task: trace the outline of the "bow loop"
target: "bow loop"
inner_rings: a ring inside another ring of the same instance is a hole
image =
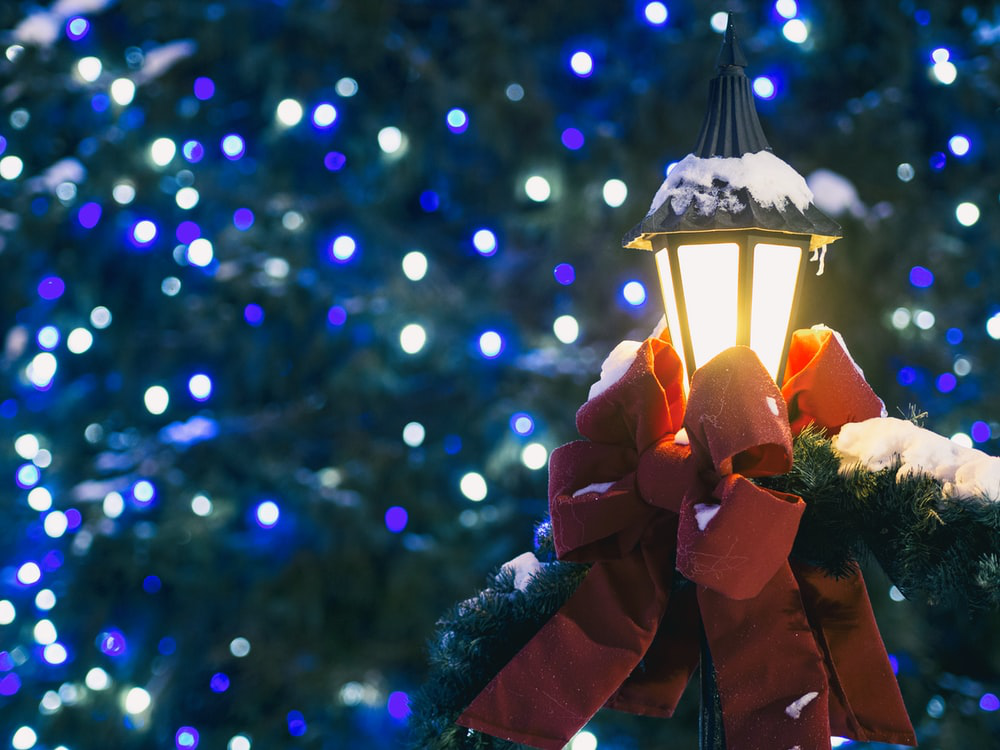
[[[786,564],[805,505],[800,497],[759,488],[744,477],[733,474],[722,479],[712,493],[712,499],[701,503],[685,502],[680,509],[676,566],[685,577],[730,599],[741,600],[755,597],[782,567]]]
[[[677,353],[666,341],[658,338],[650,338],[641,343],[633,361],[622,377],[582,405],[576,415],[577,429],[582,436],[597,442],[631,444],[641,453],[666,434],[675,432],[680,428],[684,412],[683,369]]]
[[[720,477],[736,472],[751,477],[786,473],[792,466],[792,436],[782,395],[753,351],[746,347],[733,347],[716,356],[694,373],[684,424],[694,452],[702,462],[710,462]]]
[[[844,424],[886,415],[884,404],[865,381],[863,373],[851,357],[840,335],[829,328],[815,325],[812,329],[794,331],[791,341],[782,393],[789,406],[790,427],[797,433],[809,423],[814,423],[832,435],[836,434]],[[837,398],[829,398],[834,392]]]

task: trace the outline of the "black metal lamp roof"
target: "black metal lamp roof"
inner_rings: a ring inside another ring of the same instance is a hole
[[[698,213],[699,201],[689,201],[681,214],[674,213],[671,200],[667,199],[624,236],[623,247],[652,249],[651,237],[658,234],[697,231],[708,231],[757,228],[762,230],[811,235],[810,245],[817,248],[841,237],[840,225],[811,203],[802,210],[790,200],[774,205],[763,205],[745,188],[736,189],[718,181],[705,191],[712,193],[717,210],[710,214]],[[735,33],[733,17],[730,13],[722,46],[717,61],[718,71],[710,83],[708,107],[693,155],[703,159],[732,158],[771,149],[760,125],[749,80],[745,74],[746,59]]]

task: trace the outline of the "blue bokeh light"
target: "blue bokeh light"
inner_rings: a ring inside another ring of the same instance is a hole
[[[441,204],[441,199],[437,192],[430,190],[425,190],[420,195],[419,200],[422,210],[428,213],[431,213],[438,210]]]
[[[42,279],[39,283],[37,289],[39,297],[45,300],[55,300],[62,296],[66,289],[65,282],[57,276],[49,276]]]
[[[244,139],[239,134],[227,134],[221,141],[221,149],[226,158],[233,160],[238,160],[245,154],[246,148]]]
[[[328,129],[333,126],[336,121],[338,114],[336,108],[330,102],[324,102],[317,105],[314,109],[312,115],[312,121],[314,126],[318,129],[323,130]]]
[[[901,368],[897,373],[897,381],[900,385],[907,386],[914,384],[917,378],[916,370],[912,367],[907,366]]]
[[[499,332],[492,330],[487,330],[480,335],[478,339],[478,347],[482,356],[488,359],[493,359],[497,357],[502,353],[505,343],[503,337]]]
[[[210,678],[210,688],[213,692],[220,693],[225,692],[230,686],[230,678],[225,673],[217,672]]]
[[[393,506],[386,511],[384,517],[386,528],[393,533],[399,533],[404,530],[408,522],[408,512],[402,506]]]
[[[510,426],[513,431],[519,435],[524,436],[529,436],[534,432],[535,426],[534,420],[529,414],[522,412],[513,414],[510,420]]]
[[[936,387],[939,392],[944,393],[949,393],[953,391],[957,385],[957,379],[955,375],[949,372],[940,374],[936,381]]]
[[[973,423],[970,430],[970,435],[975,442],[980,443],[990,440],[992,436],[991,429],[988,423],[980,420]]]
[[[190,163],[197,163],[203,159],[205,152],[204,146],[198,140],[188,140],[183,145],[181,150],[184,159]]]
[[[409,701],[409,697],[405,692],[399,691],[394,691],[388,696],[387,705],[387,710],[391,717],[398,720],[402,720],[409,716],[411,712]]]
[[[954,155],[959,157],[967,155],[971,147],[971,143],[968,137],[962,134],[956,134],[949,139],[948,144],[949,149]]]
[[[963,341],[964,335],[960,328],[948,328],[946,335],[946,339],[949,344],[955,345],[959,344]]]
[[[288,731],[291,736],[298,737],[303,736],[307,730],[307,724],[301,711],[294,710],[287,713],[287,723]]]
[[[161,655],[168,656],[175,653],[177,646],[176,639],[170,636],[166,636],[161,638],[157,645],[157,650]]]
[[[255,217],[253,211],[248,208],[243,207],[236,210],[233,215],[233,225],[240,231],[245,231],[254,225]]]
[[[88,20],[82,17],[77,16],[68,20],[65,27],[67,37],[71,40],[79,40],[85,37],[90,30],[91,26]]]
[[[215,95],[215,85],[213,79],[206,77],[198,77],[194,82],[193,92],[196,98],[203,101],[210,99]]]
[[[485,256],[491,256],[495,254],[497,250],[497,242],[496,235],[490,230],[485,228],[481,228],[474,233],[472,240],[473,245],[478,254]]]
[[[1000,709],[1000,698],[996,695],[992,693],[985,693],[981,698],[979,704],[980,709],[986,712],[994,712]]]
[[[78,222],[83,228],[88,229],[94,228],[100,220],[102,213],[102,207],[97,202],[87,202],[81,206],[78,212],[77,217]]]
[[[932,286],[934,282],[934,276],[933,272],[926,268],[918,265],[911,268],[909,275],[909,280],[912,286],[919,288],[926,288]]]
[[[150,574],[146,576],[143,581],[142,586],[144,591],[151,594],[159,592],[162,587],[162,581],[158,576]]]
[[[561,263],[556,265],[553,272],[554,277],[558,283],[564,286],[568,286],[574,283],[575,279],[575,269],[570,263]]]
[[[454,133],[461,133],[466,131],[469,124],[469,120],[465,111],[459,108],[453,108],[446,114],[446,123],[449,130]]]
[[[186,726],[182,726],[177,731],[175,735],[175,746],[177,750],[193,750],[198,747],[199,741],[199,733],[194,727]]]
[[[771,77],[762,75],[754,78],[752,86],[755,95],[759,98],[765,100],[770,100],[774,99],[777,93],[777,87],[774,80]]]
[[[578,150],[583,147],[585,140],[583,133],[578,129],[574,127],[568,127],[561,133],[561,142],[567,149],[574,150]]]
[[[669,12],[667,7],[664,3],[657,1],[646,3],[643,12],[643,16],[646,22],[652,26],[657,27],[664,25],[667,21],[669,17]]]
[[[945,167],[947,162],[947,156],[942,152],[936,152],[929,158],[929,164],[933,170],[940,171]]]
[[[587,78],[593,74],[594,64],[593,59],[589,52],[582,50],[578,50],[573,53],[570,58],[569,65],[572,72],[577,76],[581,78]]]
[[[25,463],[19,467],[15,475],[15,482],[19,488],[26,489],[32,487],[38,483],[41,477],[40,470],[32,463]]]
[[[263,323],[265,315],[261,306],[255,303],[248,303],[244,309],[244,317],[247,323],[255,327],[259,326]]]
[[[631,306],[638,307],[642,305],[646,302],[647,296],[646,290],[643,284],[635,279],[626,283],[622,288],[621,293],[624,300]]]
[[[133,484],[131,488],[131,495],[137,505],[142,506],[147,506],[152,504],[156,498],[156,487],[148,480],[144,479],[140,479]]]
[[[254,513],[254,518],[256,522],[261,528],[268,529],[274,528],[277,524],[280,517],[280,510],[278,505],[272,500],[266,500],[259,503],[256,507]]]
[[[330,151],[324,157],[324,166],[329,171],[340,171],[346,163],[346,156],[342,153],[335,151]]]
[[[113,629],[104,631],[96,638],[96,644],[99,650],[106,655],[114,657],[118,657],[123,655],[128,651],[127,641],[123,633],[117,630]]]
[[[327,315],[327,320],[330,325],[337,327],[344,325],[347,319],[347,313],[345,308],[338,305],[334,305],[329,308]]]
[[[175,236],[180,243],[189,244],[193,241],[201,236],[201,229],[199,225],[192,221],[183,221],[178,226],[175,232]]]
[[[357,250],[357,241],[351,236],[346,234],[335,237],[330,243],[328,249],[328,256],[331,261],[340,264],[346,263],[353,258]]]

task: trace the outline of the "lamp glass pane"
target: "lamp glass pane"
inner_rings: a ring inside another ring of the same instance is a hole
[[[758,243],[754,250],[750,345],[773,378],[776,378],[789,325],[803,251],[800,247],[765,243]]]
[[[658,275],[660,282],[668,330],[672,345],[680,357],[684,371],[684,383],[687,384],[688,376],[684,354],[682,350],[683,346],[681,332],[680,321],[670,265],[668,252],[665,248],[655,254]]]
[[[696,367],[700,367],[717,354],[737,343],[739,260],[739,246],[735,243],[713,243],[696,245],[681,245],[678,249],[678,261],[682,280],[688,324]]]

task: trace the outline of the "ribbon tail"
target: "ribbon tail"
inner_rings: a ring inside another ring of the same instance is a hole
[[[665,718],[671,717],[694,671],[699,664],[700,632],[701,624],[694,585],[688,585],[671,592],[665,615],[644,659],[618,691],[608,702],[607,706],[613,709],[641,715]]]
[[[652,554],[647,544],[621,559],[596,562],[576,591],[563,606],[479,694],[456,721],[460,725],[498,737],[548,750],[561,750],[571,738],[601,708],[631,674],[651,644],[668,602],[669,582],[660,579],[672,573],[672,564],[661,558],[673,556],[669,545],[660,543],[659,554]],[[653,523],[647,531],[668,539],[662,525]]]
[[[864,581],[858,569],[849,577],[837,579],[826,575],[819,569],[800,561],[794,561],[792,566],[817,642],[824,653],[831,684],[831,726],[836,733],[862,741],[874,741],[915,746],[916,738],[874,618]]]
[[[733,600],[702,586],[698,586],[698,599],[716,672],[728,746],[742,750],[780,750],[797,747],[801,750],[829,750],[830,740],[828,705],[829,694],[824,664],[805,613],[794,576],[786,563],[753,599]]]

